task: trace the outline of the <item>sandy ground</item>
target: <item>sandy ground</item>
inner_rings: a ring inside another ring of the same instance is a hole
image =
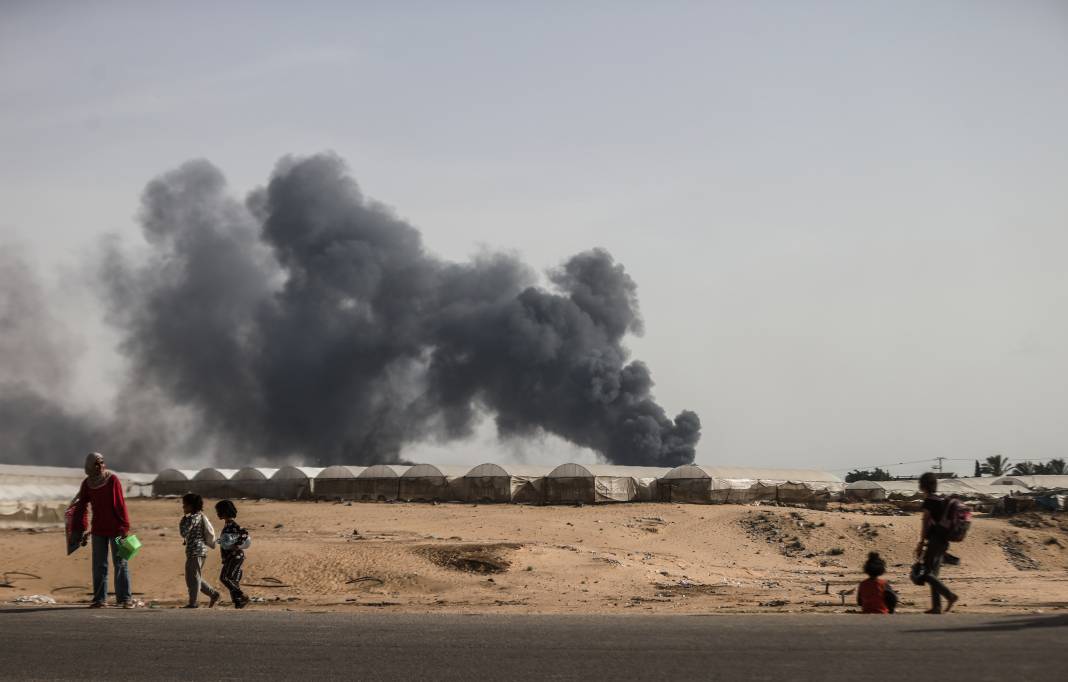
[[[239,502],[240,520],[254,535],[246,566],[247,591],[258,602],[249,608],[316,610],[370,609],[415,612],[573,613],[842,612],[853,609],[853,595],[839,596],[863,578],[859,570],[869,550],[881,551],[890,566],[887,576],[903,597],[902,612],[927,609],[927,591],[906,579],[920,516],[892,516],[874,506],[832,508],[826,511],[763,506],[636,504],[537,507],[505,505],[274,502],[244,501]],[[963,564],[943,569],[943,579],[961,595],[960,611],[997,613],[1050,612],[1068,608],[1068,515],[1030,515],[1008,520],[978,516],[966,541],[952,546]],[[65,557],[63,529],[0,530],[1,601],[10,602],[20,595],[47,594],[61,603],[87,602],[90,577],[88,548]],[[131,518],[145,548],[131,563],[134,592],[148,607],[175,607],[184,603],[183,548],[177,529],[181,503],[173,499],[131,501]],[[207,560],[206,574],[216,586],[220,559],[214,551]]]

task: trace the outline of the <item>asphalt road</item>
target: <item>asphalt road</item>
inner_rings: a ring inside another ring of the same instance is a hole
[[[1068,667],[1068,615],[988,616],[957,614],[944,616],[902,615],[889,617],[796,614],[683,616],[431,615],[212,610],[91,610],[83,608],[0,607],[0,679],[164,679],[290,678],[523,680],[590,679],[608,676],[624,679],[789,680],[1018,680],[1057,679]]]

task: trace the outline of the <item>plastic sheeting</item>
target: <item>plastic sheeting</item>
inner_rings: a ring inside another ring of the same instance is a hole
[[[265,496],[271,499],[284,500],[293,500],[312,499],[315,494],[315,479],[322,472],[321,468],[287,466],[279,469],[273,474],[267,484],[267,492]]]
[[[70,501],[42,500],[0,500],[0,528],[8,528],[42,524],[64,524],[64,513]]]
[[[1013,485],[1019,487],[1024,487],[1030,490],[1045,490],[1068,489],[1068,476],[1060,475],[1034,475],[1032,476],[1005,476],[994,479],[990,479],[992,484],[997,486],[1006,485]]]
[[[182,495],[191,491],[190,482],[197,472],[193,470],[165,469],[158,474],[152,483],[152,494],[157,496],[172,495]]]
[[[644,500],[657,499],[657,480],[670,470],[650,467],[590,466],[568,463],[557,467],[546,476],[544,483],[544,500],[549,504],[622,502]]]
[[[356,466],[333,465],[324,469],[317,476],[315,482],[315,494],[317,498],[327,499],[354,500],[358,499],[356,487],[356,478],[367,468]]]
[[[465,474],[462,482],[464,500],[470,502],[491,502],[533,504],[541,504],[544,498],[544,480],[550,468],[529,467],[520,465],[499,465],[492,463],[485,463],[475,467]]]
[[[230,469],[204,468],[198,471],[188,483],[189,491],[196,493],[205,498],[220,499],[235,497],[239,497],[230,480],[238,470]]]
[[[902,500],[917,499],[923,496],[916,478],[886,481],[856,481],[845,485],[845,494],[848,499],[866,501]],[[995,499],[1019,491],[1026,491],[1025,487],[1010,485],[995,485],[992,478],[950,478],[940,479],[938,483],[938,495],[957,495],[964,499]]]
[[[382,501],[398,500],[400,476],[411,467],[403,465],[374,465],[367,468],[358,475],[353,485],[355,493],[355,499],[359,500]]]
[[[85,477],[84,470],[71,467],[52,467],[29,465],[14,465],[0,464],[0,500],[14,501],[39,500],[70,500],[76,495],[81,484]],[[153,474],[114,472],[124,486],[124,492],[127,497],[137,497],[150,494]]]
[[[272,492],[270,482],[272,477],[277,473],[278,469],[263,467],[244,467],[236,472],[231,478],[231,491],[234,497],[261,498],[269,498]]]
[[[835,499],[840,495],[843,485],[838,477],[827,472],[801,469],[772,469],[745,467],[730,467],[699,465],[684,465],[671,470],[658,481],[660,499],[664,501],[695,503],[746,503],[757,500],[776,501],[788,504],[816,504]]]
[[[398,498],[405,501],[463,501],[467,498],[464,476],[469,471],[464,468],[439,466],[428,464],[418,464],[405,471],[399,479]]]

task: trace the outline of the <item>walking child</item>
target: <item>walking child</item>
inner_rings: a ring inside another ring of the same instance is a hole
[[[953,514],[952,501],[937,495],[938,479],[934,473],[928,472],[923,474],[919,480],[920,490],[925,494],[920,539],[916,548],[916,558],[922,562],[922,570],[919,575],[919,582],[928,584],[931,592],[931,608],[924,613],[937,614],[950,611],[958,598],[939,578],[940,570],[951,540],[961,540],[966,527],[958,530],[959,537],[952,537],[950,518]],[[944,598],[946,605],[943,611],[942,604]]]
[[[862,570],[870,577],[861,582],[857,590],[857,603],[862,609],[863,613],[891,614],[895,612],[898,601],[898,596],[887,581],[880,577],[886,572],[886,564],[877,552],[870,552]]]
[[[218,517],[225,522],[218,543],[220,547],[222,559],[222,568],[219,580],[226,586],[230,593],[232,602],[235,608],[244,608],[250,601],[240,588],[240,582],[243,576],[242,570],[245,557],[244,550],[250,546],[251,542],[248,532],[236,523],[237,509],[233,502],[229,500],[220,500],[215,507]]]
[[[210,522],[203,513],[203,499],[199,494],[189,493],[182,497],[183,510],[184,514],[179,525],[179,531],[184,540],[186,552],[185,574],[189,597],[187,605],[183,608],[198,608],[198,593],[202,593],[209,597],[208,608],[213,607],[218,601],[220,593],[203,579],[202,574],[208,548],[215,547],[215,532]]]

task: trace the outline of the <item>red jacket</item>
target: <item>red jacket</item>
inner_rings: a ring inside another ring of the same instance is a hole
[[[891,612],[887,603],[888,583],[882,578],[870,578],[860,583],[857,595],[858,604],[862,607],[862,613],[870,613],[887,614]]]
[[[108,537],[123,537],[129,533],[130,523],[122,484],[113,472],[104,484],[96,488],[88,486],[88,479],[84,480],[79,491],[73,514],[73,525],[75,530],[85,530],[88,524],[88,506],[92,506],[91,534]]]

